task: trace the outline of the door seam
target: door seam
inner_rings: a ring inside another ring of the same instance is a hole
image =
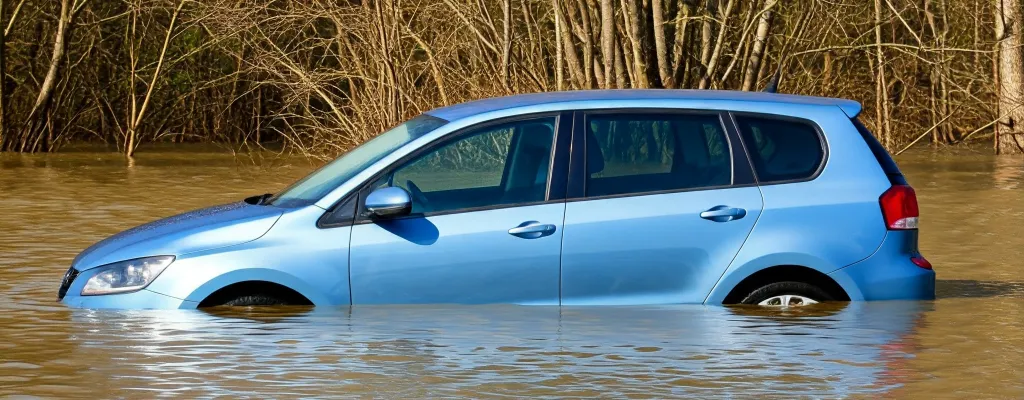
[[[350,226],[349,233],[349,237],[347,249],[347,274],[348,278],[349,298],[349,304],[350,306],[354,305],[354,298],[351,272],[352,272],[351,256],[352,250],[352,238],[354,234],[355,225],[354,224]]]
[[[561,308],[562,304],[562,274],[563,276],[562,268],[564,253],[564,240],[566,225],[565,223],[568,205],[567,201],[563,205],[563,219],[561,225],[562,228],[561,231],[559,253],[559,263],[558,296],[558,304]]]
[[[761,187],[757,185],[758,193],[762,200],[761,209],[758,215],[744,239],[743,242],[730,261],[722,272],[719,278],[706,295],[701,304],[706,304],[712,294],[719,285],[724,277],[738,257],[738,256],[742,251],[753,232],[758,222],[765,212],[765,203],[763,193],[760,188]]]

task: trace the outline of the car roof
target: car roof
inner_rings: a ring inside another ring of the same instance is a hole
[[[456,120],[483,113],[521,107],[555,104],[563,104],[569,109],[573,103],[599,101],[622,101],[637,102],[645,100],[691,100],[761,102],[766,103],[834,106],[838,107],[852,118],[861,112],[861,104],[852,100],[796,95],[754,92],[718,90],[652,89],[618,89],[616,90],[599,90],[565,91],[525,94],[484,99],[457,104],[428,111],[427,114],[450,121]]]

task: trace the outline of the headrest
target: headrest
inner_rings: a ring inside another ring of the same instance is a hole
[[[587,131],[586,144],[586,156],[587,172],[588,176],[601,172],[605,166],[602,150],[596,136],[589,128]]]
[[[677,160],[691,166],[707,166],[709,162],[708,146],[705,138],[703,125],[700,121],[683,123],[678,127],[679,131],[675,134],[675,139],[682,143],[676,143],[676,151],[682,151],[681,158],[676,154]]]
[[[553,141],[553,128],[548,124],[538,123],[522,125],[519,129],[521,134],[519,146],[539,147],[546,149],[550,149]]]

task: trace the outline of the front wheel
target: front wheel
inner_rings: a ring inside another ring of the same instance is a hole
[[[224,306],[279,306],[288,305],[288,302],[274,296],[263,294],[251,294],[247,295],[240,295],[217,305]]]
[[[786,281],[784,282],[777,282],[763,286],[753,291],[744,298],[741,302],[743,304],[781,307],[792,307],[803,306],[828,301],[834,300],[827,292],[816,286],[802,282]]]

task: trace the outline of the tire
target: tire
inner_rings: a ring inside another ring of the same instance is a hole
[[[768,284],[753,291],[743,298],[740,304],[756,305],[766,300],[776,296],[791,295],[801,296],[819,302],[825,302],[835,300],[826,291],[816,286],[807,283],[791,281],[786,281]]]
[[[218,305],[225,306],[277,306],[288,305],[287,301],[272,296],[261,294],[253,294],[249,295],[241,295]]]

